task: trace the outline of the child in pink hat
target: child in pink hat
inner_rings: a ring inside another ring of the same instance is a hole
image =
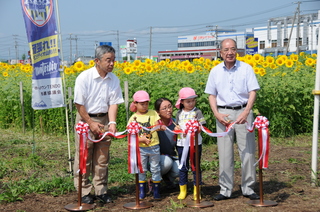
[[[159,140],[158,135],[156,131],[152,132],[142,129],[139,132],[139,145],[141,160],[143,168],[144,173],[139,173],[139,198],[144,199],[146,195],[146,188],[147,184],[146,177],[146,173],[148,170],[148,162],[150,165],[150,171],[152,175],[154,199],[160,199],[160,184],[161,180],[160,159],[160,151]],[[140,90],[133,95],[133,101],[130,106],[130,111],[135,112],[130,118],[128,124],[136,118],[136,121],[141,125],[145,127],[150,127],[156,124],[160,118],[157,112],[154,110],[149,109],[149,104],[150,100],[149,95],[146,91]]]
[[[176,115],[176,122],[179,126],[175,128],[178,130],[180,129],[184,131],[186,130],[186,124],[189,120],[193,120],[195,119],[199,121],[203,125],[207,124],[201,111],[201,110],[196,107],[196,97],[198,97],[193,89],[189,87],[183,87],[179,92],[179,97],[175,105],[179,110]],[[189,166],[190,150],[189,149],[186,161],[179,170],[179,179],[180,193],[177,199],[185,199],[187,195],[187,187]],[[185,146],[186,140],[186,135],[179,134],[177,138],[177,148],[179,159],[180,167],[181,163],[182,155],[184,148],[189,148],[189,146]],[[201,159],[202,145],[202,138],[199,131],[198,141],[199,159]],[[194,186],[194,201],[197,197],[196,188],[196,174],[193,170]],[[200,171],[200,180],[199,184],[202,185],[201,174],[201,169]],[[194,154],[194,165],[196,159]]]

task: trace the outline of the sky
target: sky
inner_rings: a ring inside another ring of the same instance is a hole
[[[141,0],[132,1],[124,0],[116,0],[112,1],[104,0],[58,0],[58,8],[60,20],[60,29],[62,40],[62,56],[64,60],[71,61],[78,56],[93,56],[95,47],[99,42],[112,42],[112,46],[117,50],[116,56],[119,57],[118,50],[119,46],[126,45],[126,40],[138,39],[137,56],[157,55],[158,51],[177,50],[178,36],[195,35],[204,35],[208,29],[216,26],[220,29],[233,29],[242,32],[249,28],[267,26],[267,19],[286,16],[293,16],[298,6],[297,2],[292,0],[231,0],[227,1],[207,0],[163,0],[159,1]],[[29,49],[21,5],[21,0],[0,0],[0,60],[15,59],[18,54],[19,60]],[[320,8],[320,0],[302,0],[300,6],[300,14],[317,13]]]

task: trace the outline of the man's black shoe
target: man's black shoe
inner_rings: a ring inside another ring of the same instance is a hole
[[[81,198],[82,203],[91,204],[95,203],[94,202],[94,201],[93,197],[89,194],[84,196]]]
[[[249,200],[259,200],[260,199],[259,195],[258,195],[255,193],[254,193],[250,195],[243,195],[244,197],[249,198],[251,199]]]
[[[106,194],[102,194],[104,195],[100,195],[96,196],[98,200],[99,200],[105,203],[112,203],[112,199]]]
[[[229,199],[229,197],[227,197],[221,194],[220,194],[216,196],[215,195],[214,200],[216,200],[217,201]]]

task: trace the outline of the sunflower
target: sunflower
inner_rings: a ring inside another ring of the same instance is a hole
[[[289,58],[285,55],[281,55],[280,58],[282,58],[284,62]]]
[[[285,63],[286,67],[291,68],[293,66],[294,62],[290,59],[286,60]]]
[[[210,65],[211,65],[211,60],[210,59],[206,59],[205,62],[205,64]]]
[[[191,64],[187,66],[186,69],[187,73],[193,73],[195,70],[194,66]]]
[[[272,69],[276,69],[277,67],[277,65],[273,63],[268,65],[270,66],[269,67]]]
[[[139,67],[141,65],[141,61],[139,60],[135,60],[133,63],[134,66]]]
[[[1,74],[5,77],[8,77],[9,76],[8,72],[5,71]]]
[[[187,60],[186,60],[182,62],[182,65],[185,67],[189,66],[190,62]]]
[[[160,61],[159,65],[162,66],[163,66],[167,63],[163,60],[161,61]]]
[[[67,75],[71,74],[71,68],[65,68],[64,73]]]
[[[294,61],[298,61],[298,55],[295,54],[291,54],[290,57],[290,59]]]
[[[264,68],[260,68],[259,72],[260,76],[264,76],[266,74],[266,70]]]
[[[145,67],[146,71],[147,72],[151,73],[153,71],[153,67],[150,65],[148,65]]]
[[[314,60],[311,58],[307,58],[306,62],[305,60],[305,65],[310,66],[312,66],[314,64]]]
[[[243,57],[237,57],[236,59],[243,62],[245,61],[245,58]]]
[[[262,65],[265,69],[266,68],[269,66],[269,63],[265,62],[263,62]]]
[[[278,57],[280,58],[276,59],[276,63],[278,66],[282,66],[284,63],[284,61],[282,57]]]
[[[261,58],[261,55],[259,54],[254,54],[253,57],[252,57],[255,62],[259,62]]]
[[[94,60],[90,60],[89,62],[89,66],[92,67],[95,65],[95,61]]]
[[[85,64],[81,61],[77,61],[73,66],[74,69],[78,72],[80,72],[84,70]]]
[[[132,71],[130,67],[126,67],[124,70],[124,73],[128,75],[132,73]]]
[[[145,62],[147,65],[151,65],[152,64],[152,60],[147,58],[145,61]]]
[[[260,68],[256,67],[253,68],[255,74],[259,74],[260,70]]]
[[[8,64],[6,63],[1,63],[1,65],[5,68],[9,67],[8,66]]]
[[[195,70],[197,70],[202,71],[202,67],[200,65],[196,65]]]
[[[247,61],[245,62],[248,63],[251,67],[255,67],[256,65],[256,63],[252,60]]]
[[[31,73],[31,69],[32,71],[31,66],[25,66],[25,72],[27,73]]]
[[[245,60],[248,61],[252,60],[253,56],[252,58],[252,55],[245,55]]]
[[[273,64],[275,60],[274,57],[268,56],[266,58],[266,62],[269,64]]]

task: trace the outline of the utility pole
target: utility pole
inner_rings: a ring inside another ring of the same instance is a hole
[[[71,66],[73,62],[72,59],[72,40],[75,40],[76,42],[76,54],[78,57],[78,52],[77,41],[78,39],[76,34],[74,39],[73,37],[72,39],[72,33],[70,33],[70,38],[67,39],[70,40],[70,64]]]
[[[302,2],[297,2],[298,5],[297,10],[297,32],[296,30],[297,34],[296,47],[296,54],[299,55],[300,38],[300,28],[299,30],[300,26],[300,3]]]
[[[78,39],[77,36],[76,34],[74,39],[76,42],[76,57],[79,57],[78,47],[77,42]]]
[[[152,38],[152,27],[150,27],[150,38],[149,51],[149,59],[151,59],[151,52]]]
[[[70,62],[69,67],[72,63],[72,37],[71,39],[72,34],[70,32],[70,39],[69,37],[70,43]]]
[[[216,25],[215,35],[216,37],[216,61],[218,58],[218,45],[219,47],[218,42],[218,26]]]
[[[117,41],[118,55],[118,61],[122,61],[122,58],[120,58],[120,50],[119,37],[119,30],[117,30]]]
[[[18,60],[19,59],[18,54],[18,47],[17,36],[19,35],[13,35],[13,37],[15,45],[14,44],[16,53],[16,58],[14,59]]]
[[[210,29],[206,31],[210,31],[210,33],[212,37],[215,36],[215,42],[212,48],[215,48],[215,60],[219,59],[218,58],[218,45],[219,47],[218,42],[218,28],[217,24],[214,30],[213,25],[207,25],[209,26],[205,26],[209,28]],[[215,32],[213,35],[213,31]]]

